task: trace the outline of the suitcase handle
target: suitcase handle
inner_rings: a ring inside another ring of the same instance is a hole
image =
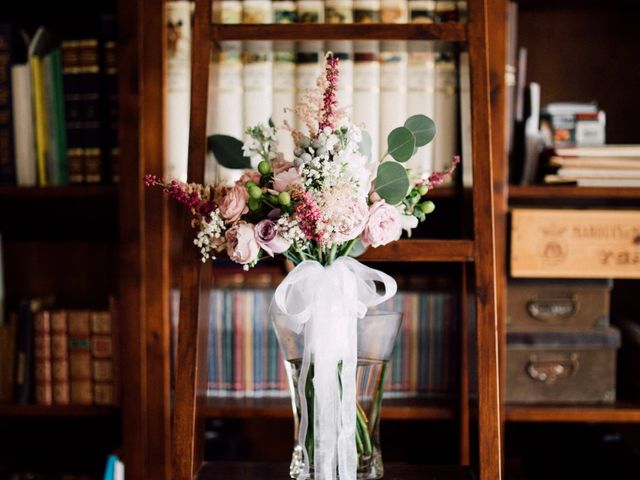
[[[554,384],[559,380],[573,376],[577,371],[579,366],[578,353],[573,353],[567,358],[558,358],[538,359],[536,355],[531,355],[526,370],[528,375],[532,379],[549,385]]]
[[[550,323],[557,322],[571,317],[575,315],[578,309],[578,303],[575,297],[549,297],[545,298],[534,298],[527,303],[527,311],[530,316],[535,319],[543,322]]]

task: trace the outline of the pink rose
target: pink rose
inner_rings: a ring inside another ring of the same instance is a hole
[[[248,212],[247,202],[248,200],[248,193],[243,184],[238,183],[227,192],[219,203],[220,215],[229,223],[233,223],[240,219],[240,216]]]
[[[369,214],[369,210],[365,198],[359,198],[356,202],[343,209],[340,216],[342,218],[342,222],[337,222],[336,227],[334,241],[339,242],[347,241],[358,237],[366,226]]]
[[[265,219],[256,224],[255,229],[255,237],[259,246],[272,257],[276,254],[284,252],[291,246],[291,241],[284,238],[277,234],[276,223],[269,219]]]
[[[244,186],[247,181],[251,181],[257,185],[260,185],[261,175],[258,171],[254,170],[245,170],[242,175],[236,183],[236,185],[240,185]]]
[[[362,233],[361,237],[362,243],[366,246],[378,247],[399,239],[402,232],[400,213],[396,207],[389,205],[383,200],[382,200],[371,205],[367,224]]]
[[[290,169],[281,172],[274,175],[273,182],[273,189],[278,192],[286,191],[293,185],[298,185],[302,183],[302,180],[296,168],[288,168]]]
[[[272,162],[272,168],[275,175],[294,167],[293,163],[284,159],[281,155],[277,155],[279,156]]]
[[[241,264],[247,264],[257,260],[258,253],[260,248],[255,239],[254,232],[254,225],[246,223],[238,223],[225,232],[225,236],[227,243],[227,252],[230,258],[234,261]]]

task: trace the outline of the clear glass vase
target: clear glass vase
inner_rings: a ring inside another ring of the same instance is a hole
[[[402,313],[384,311],[370,310],[364,318],[358,320],[358,359],[356,371],[356,434],[354,439],[358,455],[357,479],[381,479],[384,473],[380,445],[379,425],[381,409],[383,388],[387,367],[402,320]],[[305,462],[302,445],[307,449],[309,460],[309,475],[304,478],[314,479],[313,448],[314,437],[313,426],[313,399],[314,395],[313,378],[313,359],[310,366],[304,389],[305,393],[309,425],[305,438],[299,438],[299,425],[301,417],[301,403],[298,391],[298,380],[303,356],[304,330],[298,335],[284,326],[281,317],[275,315],[273,320],[277,336],[284,358],[290,386],[294,419],[294,445],[289,477],[297,479],[305,469]]]

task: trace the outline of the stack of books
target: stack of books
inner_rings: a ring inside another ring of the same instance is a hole
[[[550,165],[557,168],[557,172],[544,176],[544,182],[551,184],[573,184],[584,187],[640,187],[640,145],[605,145],[596,147],[556,148],[555,155],[550,158]]]
[[[50,405],[115,405],[117,401],[117,376],[116,333],[114,317],[110,311],[70,310],[52,310],[40,309],[39,301],[23,301],[16,315],[10,315],[7,322],[0,325],[0,401],[8,403]]]
[[[37,186],[56,186],[74,183],[100,183],[118,180],[117,160],[119,154],[117,140],[117,96],[115,22],[113,17],[105,16],[94,36],[77,37],[61,40],[49,30],[41,26],[30,39],[13,24],[0,24],[0,185]]]

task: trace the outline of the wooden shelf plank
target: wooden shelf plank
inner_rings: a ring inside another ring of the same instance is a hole
[[[473,261],[473,241],[469,240],[444,240],[422,239],[405,239],[377,248],[370,248],[358,259],[368,261],[393,261],[416,262],[466,262]]]
[[[534,185],[532,186],[509,186],[508,194],[510,200],[531,200],[584,199],[605,200],[609,199],[632,200],[640,200],[640,188],[613,188],[593,187],[559,186]]]
[[[24,405],[0,403],[0,417],[71,417],[116,415],[119,411],[119,408],[114,406],[78,405],[38,405],[32,404]]]
[[[362,39],[383,40],[425,40],[466,41],[466,25],[462,23],[443,23],[441,24],[296,24],[241,24],[237,25],[223,24],[212,24],[210,37],[213,41],[236,40],[304,40],[351,39],[358,40]]]
[[[568,423],[591,422],[614,423],[640,423],[640,404],[618,402],[612,405],[560,405],[556,406],[536,405],[506,405],[506,420],[512,422],[563,422]]]
[[[204,414],[208,418],[255,418],[288,419],[292,417],[291,403],[289,398],[244,398],[240,399],[228,398],[209,398]],[[406,399],[388,399],[383,401],[382,415],[384,419],[391,420],[450,420],[456,417],[455,407],[452,402],[435,401],[416,398]]]

